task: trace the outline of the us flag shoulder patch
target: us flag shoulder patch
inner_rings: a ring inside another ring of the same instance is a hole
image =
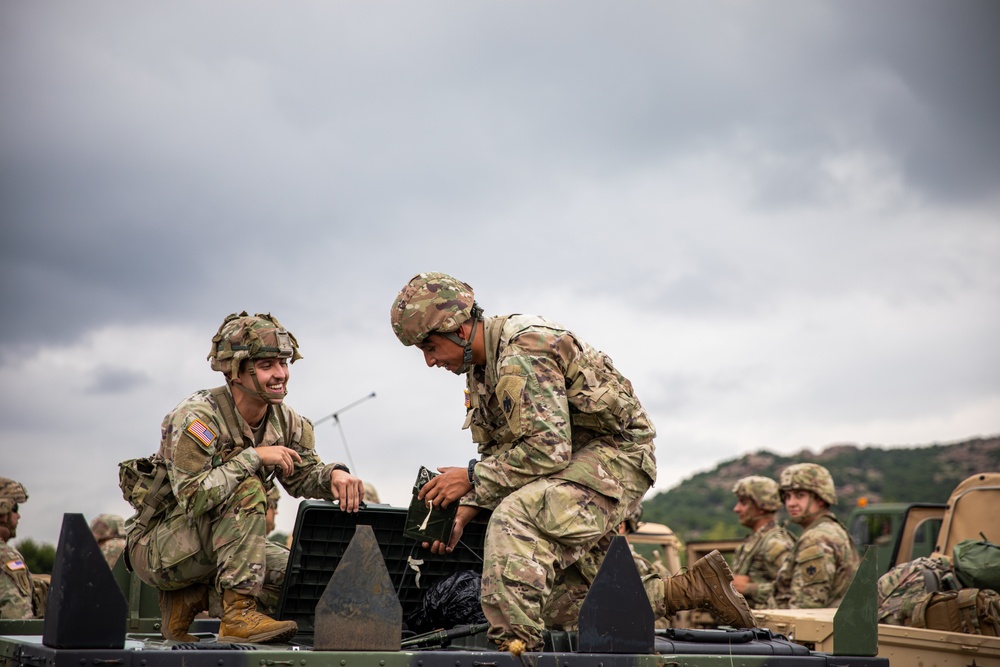
[[[6,562],[6,567],[10,570],[14,571],[21,570],[25,569],[25,563],[20,559],[17,559]]]
[[[471,406],[471,398],[469,390],[465,388],[464,393],[464,407],[468,410]]]
[[[216,434],[200,420],[196,419],[186,429],[195,439],[203,445],[206,449],[210,447],[216,438]]]

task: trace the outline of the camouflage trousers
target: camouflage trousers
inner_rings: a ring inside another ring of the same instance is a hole
[[[523,640],[529,650],[541,650],[544,629],[571,630],[576,628],[580,607],[595,577],[618,526],[635,508],[641,500],[641,494],[618,501],[575,483],[558,479],[540,478],[513,492],[498,505],[489,521],[484,547],[484,567],[482,583],[482,607],[490,627],[488,635],[498,645],[515,638]]]
[[[178,590],[194,584],[206,584],[218,594],[226,588],[254,597],[267,612],[275,609],[285,573],[289,553],[286,548],[265,540],[265,519],[266,495],[258,477],[250,477],[242,482],[226,500],[205,514],[193,520],[176,507],[128,546],[130,562],[134,570],[143,581],[161,590]]]

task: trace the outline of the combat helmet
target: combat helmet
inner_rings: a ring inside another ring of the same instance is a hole
[[[299,354],[297,340],[270,313],[250,315],[244,311],[238,314],[234,313],[227,316],[212,339],[212,347],[207,358],[210,362],[213,370],[230,374],[232,378],[238,377],[242,361],[248,359],[278,358],[287,359],[291,363],[303,357]]]
[[[738,480],[732,489],[732,493],[739,497],[749,498],[762,510],[766,512],[776,512],[781,506],[778,483],[768,477],[760,476],[749,476]]]
[[[787,492],[793,490],[805,490],[811,492],[831,506],[836,505],[837,499],[835,487],[832,477],[826,467],[813,463],[792,464],[781,472],[779,485],[782,496]]]
[[[100,514],[92,520],[90,526],[92,534],[98,543],[115,538],[125,538],[125,521],[123,517],[112,514]]]
[[[438,272],[426,272],[414,276],[402,289],[393,302],[390,314],[392,329],[399,340],[406,346],[419,345],[430,333],[439,333],[464,348],[464,358],[462,366],[455,373],[466,373],[471,366],[471,343],[483,311],[476,302],[474,292],[471,286],[449,275]],[[454,333],[461,325],[471,319],[474,327],[468,340],[464,340]]]
[[[27,501],[28,495],[25,487],[20,483],[14,480],[0,476],[0,516],[4,516],[10,513],[14,506],[20,503]]]

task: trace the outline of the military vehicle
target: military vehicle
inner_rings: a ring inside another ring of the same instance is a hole
[[[880,576],[897,564],[921,557],[928,557],[933,551],[947,505],[942,503],[867,503],[864,499],[860,499],[857,506],[850,515],[847,522],[847,528],[858,551],[862,554],[869,546],[876,549],[877,570]]]
[[[461,547],[448,556],[434,556],[403,535],[406,509],[370,505],[351,515],[324,501],[304,501],[299,505],[287,573],[276,617],[298,621],[299,633],[287,645],[221,644],[216,641],[217,619],[196,619],[191,631],[200,641],[193,644],[162,640],[156,592],[117,563],[112,571],[104,561],[82,514],[65,514],[45,619],[0,621],[0,662],[3,667],[104,667],[454,667],[720,667],[724,666],[887,667],[887,660],[875,657],[874,561],[870,557],[848,596],[854,611],[838,617],[833,650],[817,652],[763,629],[701,631],[677,629],[655,630],[651,610],[625,539],[616,537],[581,610],[577,632],[547,632],[545,651],[524,653],[498,652],[486,639],[484,625],[437,621],[432,630],[410,636],[402,630],[424,606],[435,583],[466,569],[481,573],[484,524],[469,524],[463,535]]]

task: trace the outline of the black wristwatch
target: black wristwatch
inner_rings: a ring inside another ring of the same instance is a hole
[[[473,487],[475,483],[474,478],[474,468],[477,462],[477,459],[473,459],[469,461],[468,470],[468,477],[469,483],[473,485]]]
[[[332,470],[340,470],[345,472],[349,474],[351,474],[351,472],[349,468],[345,465],[340,463],[336,463],[335,465],[334,463]]]

